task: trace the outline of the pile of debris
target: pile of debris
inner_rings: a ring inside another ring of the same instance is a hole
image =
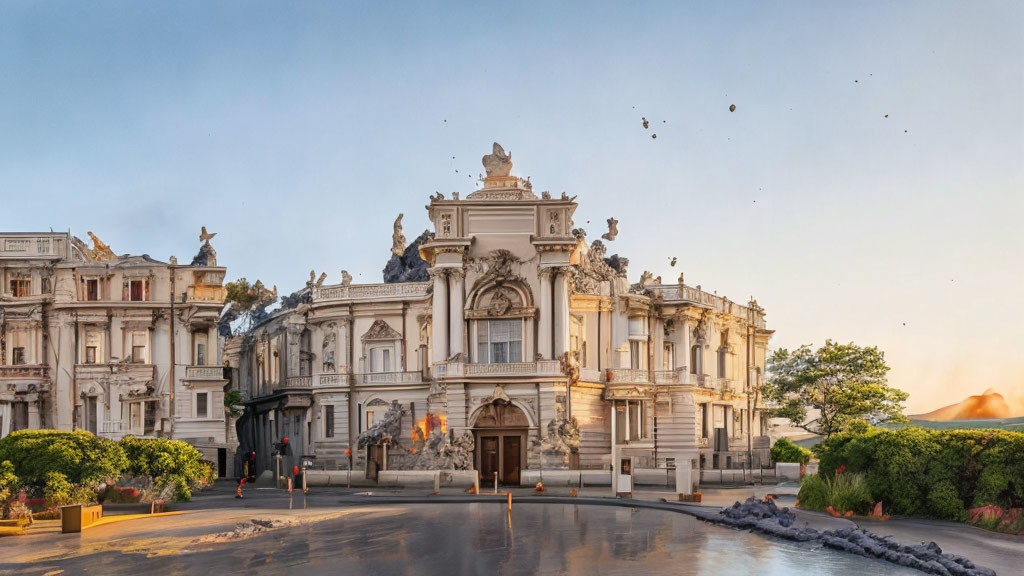
[[[795,519],[794,512],[785,507],[779,509],[772,500],[760,501],[750,498],[743,503],[737,502],[731,507],[723,509],[717,517],[708,518],[710,521],[742,529],[749,529],[786,539],[804,542],[818,542],[827,547],[863,556],[876,558],[929,573],[945,576],[996,576],[993,570],[975,565],[965,557],[943,552],[935,542],[905,545],[858,528],[847,528],[819,531],[813,528],[793,526]]]

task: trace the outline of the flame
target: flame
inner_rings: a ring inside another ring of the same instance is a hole
[[[447,433],[447,419],[446,415],[438,414],[428,414],[416,423],[411,433],[411,438],[413,442],[424,440],[429,437],[432,431],[438,428],[442,434]]]
[[[935,410],[926,414],[915,416],[917,419],[933,421],[944,421],[978,419],[998,419],[1012,417],[1012,412],[1002,395],[990,388],[980,395],[970,396],[961,402]]]

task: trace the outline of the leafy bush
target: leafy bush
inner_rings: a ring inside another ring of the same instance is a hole
[[[947,519],[963,519],[965,509],[991,505],[1017,509],[1024,504],[1024,443],[1024,434],[1006,431],[981,429],[967,430],[931,430],[915,427],[891,430],[874,427],[851,427],[848,431],[835,435],[816,446],[821,474],[827,478],[835,475],[836,470],[843,466],[850,471],[864,473],[871,495],[882,501],[886,510],[903,515],[921,515]]]
[[[874,502],[866,480],[862,474],[846,474],[836,474],[832,477],[823,477],[819,475],[809,475],[804,478],[798,496],[801,507],[816,510],[823,510],[829,506],[839,513],[844,513],[851,510],[858,514],[866,514]]]
[[[43,491],[46,503],[49,507],[56,507],[77,504],[90,504],[96,502],[96,492],[88,486],[77,486],[72,484],[65,475],[59,472],[51,472],[47,474],[47,479]]]
[[[127,464],[125,453],[117,442],[97,437],[86,431],[20,430],[0,439],[0,461],[7,460],[11,462],[21,482],[21,486],[37,495],[43,492],[50,472],[60,472],[72,485],[94,486],[117,477]]]
[[[18,491],[19,482],[18,478],[14,473],[14,469],[13,465],[10,461],[4,460],[0,462],[0,519],[8,518],[10,501],[14,498]]]
[[[810,450],[802,447],[785,438],[779,438],[771,448],[771,457],[774,462],[791,463],[799,463],[804,464],[808,462],[812,454]]]
[[[813,510],[824,510],[829,504],[827,494],[827,490],[824,478],[818,474],[808,474],[803,478],[798,495],[798,499],[801,507]]]
[[[128,458],[128,465],[124,471],[125,475],[135,477],[150,477],[154,479],[156,491],[171,493],[176,500],[190,500],[193,489],[204,487],[212,483],[215,476],[211,465],[202,459],[202,454],[194,447],[183,441],[163,439],[146,439],[127,436],[120,441]]]
[[[966,519],[966,511],[960,497],[956,487],[949,480],[944,480],[934,485],[929,492],[927,498],[928,511],[930,516],[941,519],[962,521]]]

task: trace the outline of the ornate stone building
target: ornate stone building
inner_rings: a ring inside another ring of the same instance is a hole
[[[511,159],[496,143],[494,153],[483,158],[487,174],[483,187],[462,198],[433,195],[427,208],[434,229],[408,247],[396,220],[394,255],[383,284],[355,285],[344,270],[342,284],[326,285],[313,279],[294,301],[230,343],[247,409],[240,438],[243,451],[257,451],[259,469],[270,468],[272,444],[288,436],[295,464],[301,455],[316,455],[318,465],[331,469],[348,467],[345,449],[351,447],[353,467],[426,468],[472,465],[487,480],[518,484],[523,470],[538,467],[607,468],[613,446],[641,468],[666,468],[680,449],[699,451],[704,468],[767,463],[763,406],[750,391],[758,385],[771,332],[765,328],[764,311],[753,301],[744,306],[679,282],[663,283],[646,272],[635,285],[627,281],[627,259],[608,255],[601,239],[588,244],[585,231],[573,228],[575,198],[534,193],[531,182],[511,175]],[[610,218],[607,240],[614,240],[616,222]]]
[[[85,429],[104,437],[116,439],[126,435],[175,437],[189,441],[201,448],[209,460],[227,465],[237,442],[226,421],[223,399],[225,386],[217,324],[224,301],[223,281],[226,269],[216,265],[216,255],[204,228],[200,252],[189,266],[156,261],[148,256],[117,255],[90,231],[91,247],[69,233],[0,233],[0,436],[25,428]]]

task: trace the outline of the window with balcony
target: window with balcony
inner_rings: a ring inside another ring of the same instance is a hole
[[[194,354],[194,359],[195,365],[203,366],[207,364],[207,352],[208,336],[206,332],[193,332]]]
[[[31,280],[28,278],[19,278],[12,278],[9,283],[10,288],[10,292],[13,297],[23,297],[31,295]]]
[[[209,418],[209,410],[208,401],[209,393],[205,392],[196,393],[196,418]]]
[[[512,320],[497,320],[479,321],[478,326],[478,338],[477,359],[478,363],[505,363],[522,362],[522,321],[518,319]]]
[[[670,371],[675,369],[674,348],[674,343],[666,342],[663,347],[662,369]]]
[[[392,364],[391,360],[392,354],[392,347],[376,347],[370,349],[370,372],[392,372]]]
[[[637,340],[631,340],[629,343],[631,369],[637,370],[642,368],[642,343]]]

